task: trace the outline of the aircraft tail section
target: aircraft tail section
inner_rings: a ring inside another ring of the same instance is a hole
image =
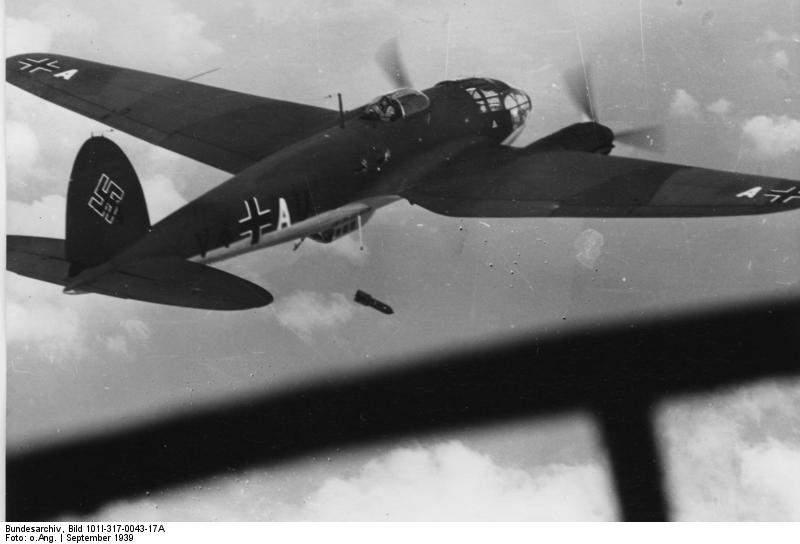
[[[174,256],[161,256],[120,263],[113,262],[113,257],[149,232],[150,224],[142,188],[131,164],[118,145],[103,137],[92,137],[84,143],[75,160],[68,189],[65,240],[27,236],[7,235],[7,270],[29,277],[63,286],[68,293],[97,293],[110,296],[183,307],[219,310],[238,310],[264,306],[274,301],[270,293],[253,283],[223,271]]]
[[[132,165],[121,149],[109,139],[102,137],[92,137],[83,144],[75,159],[67,193],[65,258],[73,265],[72,275],[83,269],[101,264],[147,233],[151,227],[142,188]]]

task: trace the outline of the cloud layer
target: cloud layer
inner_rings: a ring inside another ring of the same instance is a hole
[[[276,498],[280,493],[263,472],[252,472],[234,481],[197,486],[156,498],[112,505],[97,514],[96,519],[233,520],[268,521],[281,520],[304,521],[445,521],[535,521],[612,520],[615,514],[608,480],[599,464],[570,465],[554,464],[527,470],[500,465],[490,457],[469,448],[458,440],[434,445],[398,448],[385,455],[369,460],[354,472],[326,479],[315,489],[291,505]]]
[[[660,423],[666,448],[667,478],[672,491],[672,499],[677,519],[703,521],[724,520],[799,521],[800,516],[800,437],[795,433],[786,433],[796,419],[796,412],[800,405],[800,384],[774,382],[740,389],[730,393],[671,403],[661,412]]]

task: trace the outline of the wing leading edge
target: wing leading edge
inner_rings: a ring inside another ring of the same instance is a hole
[[[6,76],[8,82],[46,100],[154,144],[231,173],[237,173],[266,156],[337,122],[338,112],[331,110],[236,92],[183,80],[50,53],[31,53],[9,57],[6,61]]]
[[[491,150],[454,159],[402,194],[408,201],[440,214],[458,217],[695,217],[749,215],[776,212],[800,207],[800,181],[796,181],[643,160],[571,151],[547,151],[531,152],[521,149],[496,152]]]

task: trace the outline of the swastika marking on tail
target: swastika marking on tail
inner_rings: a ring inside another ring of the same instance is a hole
[[[120,204],[124,197],[125,191],[104,173],[102,173],[97,183],[96,187],[92,196],[88,202],[89,207],[110,224],[114,223],[118,216]]]

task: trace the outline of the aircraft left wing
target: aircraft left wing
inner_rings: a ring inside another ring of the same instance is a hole
[[[439,214],[458,217],[695,217],[749,215],[776,212],[800,207],[800,181],[766,177],[637,159],[563,150],[535,151],[507,148],[488,148],[482,152],[456,157],[401,194],[411,202]]]
[[[188,81],[51,53],[32,53],[9,57],[6,62],[7,81],[37,96],[154,144],[231,173],[237,173],[273,152],[338,122],[338,112],[331,110],[236,92]]]

